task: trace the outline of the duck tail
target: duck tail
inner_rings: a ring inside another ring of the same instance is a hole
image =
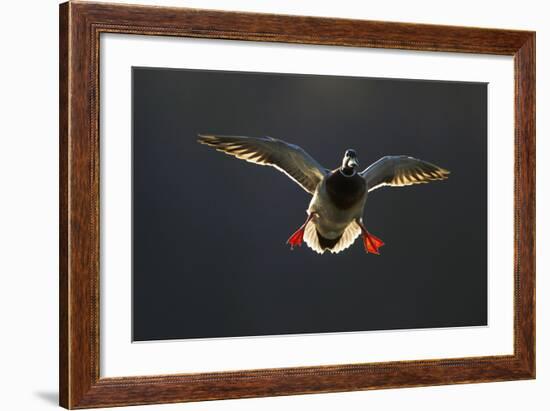
[[[342,235],[334,239],[329,239],[322,236],[317,230],[313,223],[309,223],[305,228],[304,240],[310,248],[320,254],[322,254],[326,251],[336,254],[350,247],[361,233],[361,229],[355,222],[351,222],[346,228],[342,234]]]
[[[314,223],[310,222],[305,227],[304,237],[304,241],[311,249],[319,254],[323,254],[326,248],[321,247],[318,234]]]
[[[317,230],[316,232],[320,247],[324,250],[332,250],[340,240],[342,236],[340,236],[334,239],[330,239],[323,237]]]

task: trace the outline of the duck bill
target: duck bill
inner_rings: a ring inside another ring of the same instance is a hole
[[[352,168],[354,168],[358,166],[359,164],[356,158],[350,158],[348,161],[348,166]]]

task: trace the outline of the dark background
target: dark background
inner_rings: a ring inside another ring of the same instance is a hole
[[[138,341],[149,340],[487,325],[487,95],[485,83],[448,82],[146,68],[133,68],[133,339]],[[408,154],[437,164],[453,172],[447,181],[401,188],[380,188],[369,195],[364,219],[366,227],[386,243],[379,256],[365,254],[360,237],[343,253],[318,255],[305,245],[291,252],[285,241],[304,221],[311,196],[279,171],[238,160],[196,143],[197,133],[277,137],[301,146],[327,168],[337,168],[347,147],[356,149],[362,169],[386,154]]]

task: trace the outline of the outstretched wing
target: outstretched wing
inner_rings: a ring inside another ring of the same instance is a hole
[[[272,166],[284,173],[301,186],[303,189],[312,194],[327,172],[318,162],[300,147],[275,138],[267,137],[259,138],[235,136],[199,135],[198,142],[212,147],[225,153],[256,164]]]
[[[431,163],[407,156],[385,156],[374,163],[360,173],[365,179],[367,183],[367,187],[369,192],[383,186],[388,186],[399,187],[430,182],[431,181],[446,179],[451,172]]]

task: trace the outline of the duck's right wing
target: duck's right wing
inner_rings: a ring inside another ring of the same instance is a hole
[[[297,183],[305,190],[313,195],[317,186],[328,172],[318,162],[300,147],[275,138],[267,137],[259,138],[235,136],[199,135],[198,142],[212,147],[220,151],[246,161],[261,165],[272,166],[284,173]]]
[[[431,163],[411,157],[410,156],[384,156],[360,173],[365,179],[367,183],[367,188],[369,192],[383,186],[401,187],[416,184],[426,183],[436,180],[445,180],[451,172]]]

